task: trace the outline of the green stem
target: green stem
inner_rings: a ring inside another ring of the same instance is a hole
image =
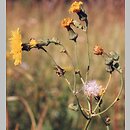
[[[83,116],[88,120],[89,119],[85,113],[83,112],[83,108],[81,106],[79,102],[79,100],[77,96],[72,90],[71,88],[73,87],[71,85],[67,78],[64,77],[65,80],[69,86],[68,86],[70,90],[75,97],[77,101],[79,108]]]
[[[85,119],[90,120],[90,117],[87,117],[89,116],[84,113],[82,108],[79,102],[79,100],[76,94],[74,94],[75,97],[77,101],[80,111],[85,118]]]
[[[106,129],[109,130],[110,130],[108,125],[107,124]]]
[[[63,77],[67,83],[70,91],[73,93],[72,87],[68,79],[64,76]]]
[[[123,89],[123,75],[124,74],[120,73],[121,81],[121,87],[119,92],[117,96],[113,102],[104,110],[103,111],[92,115],[93,117],[96,116],[97,116],[104,113],[108,110],[118,101]]]
[[[89,125],[91,121],[91,119],[90,119],[88,120],[87,120],[83,130],[87,130]]]
[[[108,130],[109,130],[109,126],[105,121],[102,116],[103,115],[98,115],[101,119],[105,125],[107,129]],[[101,108],[102,107],[99,107],[99,113]]]
[[[90,58],[89,45],[88,33],[88,29],[87,28],[86,35],[87,39],[87,43],[86,46],[87,44],[87,49],[88,61],[87,69],[86,76],[86,81],[88,81],[89,76],[90,64]]]
[[[75,59],[75,64],[76,68],[78,68],[79,70],[78,61],[77,48],[77,42],[73,43],[75,44],[74,53],[75,51],[74,55]],[[74,90],[76,93],[76,80],[74,83]]]
[[[76,77],[75,70],[76,72],[75,65],[72,58],[66,49],[63,44],[60,44],[63,48],[65,51],[65,53],[69,59],[72,65],[73,69],[74,73],[73,71],[74,75],[74,87],[76,84]],[[74,91],[76,92],[75,89]]]
[[[108,81],[105,88],[105,93],[101,95],[103,96],[100,97],[100,99],[97,104],[93,111],[94,113],[96,111],[104,95],[105,94],[110,82],[112,75],[110,74]]]

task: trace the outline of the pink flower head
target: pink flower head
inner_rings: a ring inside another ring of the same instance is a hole
[[[86,83],[85,84],[83,87],[84,94],[89,96],[93,95],[91,96],[96,96],[100,95],[102,88],[102,86],[96,83],[98,82],[95,80],[91,80],[93,81],[90,81]]]

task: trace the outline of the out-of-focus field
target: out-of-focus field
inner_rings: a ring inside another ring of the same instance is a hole
[[[14,0],[7,0],[7,16],[6,14],[7,37],[7,87],[6,85],[7,96],[19,96],[24,98],[29,104],[34,114],[36,122],[41,129],[46,130],[80,130],[83,128],[85,121],[80,112],[75,112],[68,109],[68,104],[74,101],[74,99],[68,88],[66,83],[63,79],[58,77],[53,69],[53,64],[46,54],[40,50],[32,50],[29,52],[23,52],[22,64],[18,66],[14,66],[13,62],[8,54],[10,50],[9,46],[10,46],[9,40],[12,30],[15,30],[19,27],[22,33],[23,42],[28,42],[30,38],[45,39],[55,37],[59,39],[69,51],[72,57],[74,57],[74,49],[73,42],[68,39],[68,34],[66,29],[62,28],[60,24],[61,20],[65,17],[71,17],[78,20],[77,14],[69,14],[68,10],[72,1],[58,0],[36,0]],[[120,56],[120,62],[124,72],[125,68],[125,51],[124,53],[125,42],[124,35],[125,37],[124,28],[124,0],[89,0],[88,2],[84,1],[84,7],[88,15],[89,27],[89,39],[91,56],[91,60],[90,75],[91,79],[95,79],[101,81],[104,86],[107,81],[108,77],[108,73],[106,73],[104,61],[102,57],[93,55],[93,48],[96,43],[102,46],[106,52],[113,50],[117,52]],[[7,102],[7,127],[11,130],[31,130],[31,121],[28,115],[26,108],[18,101],[12,102]],[[111,119],[111,130],[124,130],[124,125],[125,121],[124,116],[125,109],[124,108],[124,91],[120,100],[116,105],[109,110],[104,116],[109,116]],[[77,30],[76,31],[79,36],[77,40],[78,44],[78,55],[79,63],[82,75],[85,77],[85,71],[87,64],[87,54],[85,45],[86,39],[84,32]],[[113,74],[111,83],[107,92],[105,96],[105,100],[103,106],[104,108],[108,106],[113,100],[118,92],[119,88],[119,77],[116,71]],[[47,48],[59,65],[68,69],[71,64],[65,55],[60,53],[61,47],[51,46]],[[98,130],[104,130],[105,128],[104,124],[96,117],[89,129]],[[71,71],[67,71],[67,77],[72,81],[73,76]],[[87,104],[85,100],[85,96],[81,95],[81,102],[84,106]],[[78,81],[78,87],[82,87],[81,81]]]

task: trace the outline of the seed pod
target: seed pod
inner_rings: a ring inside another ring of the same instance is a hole
[[[112,51],[109,53],[113,59],[114,60],[116,61],[119,60],[119,56],[116,52]]]
[[[114,70],[115,69],[111,66],[107,65],[106,70],[107,72],[112,73]]]
[[[105,64],[107,65],[111,65],[113,63],[113,59],[109,57],[108,56],[105,60]]]

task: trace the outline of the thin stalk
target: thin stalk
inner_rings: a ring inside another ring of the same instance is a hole
[[[79,70],[78,74],[83,85],[85,85],[85,83],[81,74]]]
[[[34,130],[36,129],[36,123],[33,112],[32,111],[28,103],[24,98],[16,96],[9,96],[8,98],[7,96],[7,101],[19,101],[17,100],[21,101],[21,102],[25,107],[28,113],[31,120],[32,126]]]
[[[88,120],[87,120],[83,130],[87,130],[89,125],[91,121],[91,119],[90,119]]]
[[[92,95],[90,95],[90,113],[92,113]]]
[[[110,130],[108,125],[107,124],[106,129],[109,130]]]
[[[60,44],[63,48],[65,51],[65,53],[69,59],[72,65],[73,69],[74,73],[73,71],[74,79],[74,87],[76,84],[76,77],[75,70],[76,72],[75,65],[72,58],[64,46],[65,45]],[[76,91],[75,90],[75,92],[76,92]]]
[[[124,74],[120,73],[121,83],[121,87],[119,92],[117,96],[113,102],[104,110],[103,111],[96,114],[91,115],[93,116],[97,116],[104,113],[108,110],[118,101],[123,89],[123,75]]]
[[[69,86],[68,86],[70,90],[75,97],[77,101],[79,108],[83,116],[88,120],[89,119],[85,113],[84,114],[83,109],[79,102],[79,100],[77,96],[73,91],[71,88],[72,88],[72,87],[68,79],[64,77],[65,80]]]
[[[64,50],[66,51],[64,52],[70,61],[72,65],[74,72],[74,81],[75,83],[76,76],[75,72],[76,70],[75,65],[72,58],[68,52],[63,44],[61,44],[59,45],[63,47],[63,51]],[[85,84],[85,83],[81,74],[79,74],[80,79],[83,85]]]
[[[91,118],[89,117],[87,116],[89,115],[85,115],[87,114],[83,112],[83,108],[81,106],[79,102],[79,100],[76,94],[73,93],[73,95],[74,95],[76,99],[81,113],[85,118],[85,119],[89,120]]]
[[[94,113],[96,111],[104,95],[105,94],[111,80],[112,75],[110,73],[108,81],[105,88],[105,93],[103,93],[101,97],[100,98],[100,99],[97,104],[93,111]]]
[[[86,75],[86,81],[88,81],[89,74],[90,66],[90,58],[89,45],[88,32],[88,28],[86,32],[87,44],[86,43],[87,47],[87,50],[88,62]]]
[[[78,60],[77,49],[77,42],[75,40],[75,44],[74,42],[75,45],[74,50],[75,64],[76,68],[79,68],[78,64]],[[74,82],[74,90],[76,93],[76,82]]]
[[[68,79],[64,76],[62,77],[64,78],[68,85],[69,90],[73,93],[72,87]]]
[[[42,47],[40,49],[44,50],[44,51],[50,58],[56,66],[58,66],[56,62],[49,52]]]
[[[91,105],[89,97],[87,95],[87,102],[89,110],[90,114],[91,112]]]
[[[109,126],[105,121],[102,116],[103,115],[98,115],[102,120],[105,125],[107,130],[109,130]],[[99,107],[99,113],[101,108],[102,107]]]
[[[78,46],[77,42],[75,42],[75,63],[77,67],[78,70],[79,68],[78,55],[78,50],[77,52],[78,48],[77,50]]]

